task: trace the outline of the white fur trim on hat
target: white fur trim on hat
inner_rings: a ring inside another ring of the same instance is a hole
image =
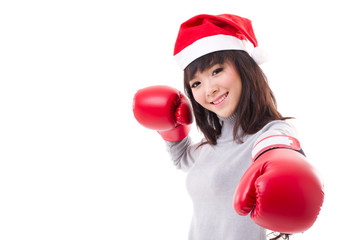
[[[259,65],[267,61],[268,61],[269,57],[267,52],[263,48],[258,46],[259,47],[254,48],[250,55],[251,55],[251,56],[255,61],[258,65]]]
[[[182,69],[185,69],[190,63],[196,59],[209,53],[224,50],[243,50],[247,52],[251,55],[254,49],[252,43],[246,40],[241,40],[233,36],[227,35],[212,35],[214,36],[205,37],[198,40],[193,43],[185,48],[180,52],[174,56],[176,61]]]

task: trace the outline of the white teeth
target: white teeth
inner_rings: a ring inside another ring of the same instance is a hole
[[[218,104],[222,102],[227,96],[227,94],[226,94],[218,100],[213,102],[213,104]]]

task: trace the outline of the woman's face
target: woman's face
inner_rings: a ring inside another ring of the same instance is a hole
[[[223,64],[216,64],[207,69],[202,72],[197,72],[194,77],[189,83],[195,100],[203,107],[208,110],[213,112],[219,116],[225,118],[230,117],[235,111],[239,103],[241,95],[242,85],[241,79],[234,66],[230,62],[226,62]]]

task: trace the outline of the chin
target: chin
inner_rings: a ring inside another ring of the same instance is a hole
[[[218,114],[217,115],[223,118],[227,118],[231,116],[233,114],[220,114],[222,113]]]

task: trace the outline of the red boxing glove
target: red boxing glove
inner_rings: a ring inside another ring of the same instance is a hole
[[[251,212],[250,216],[255,223],[262,227],[273,231],[292,234],[302,232],[310,228],[316,220],[323,202],[324,196],[322,183],[315,169],[307,162],[299,144],[298,140],[292,137],[281,135],[275,135],[263,139],[254,147],[252,156],[253,162],[241,179],[235,192],[233,205],[236,212],[241,215],[246,215]]]
[[[190,125],[192,122],[192,115],[190,103],[184,95],[179,91],[171,87],[165,86],[153,86],[138,90],[134,97],[133,104],[133,112],[136,119],[143,126],[150,129],[157,130],[164,140],[172,142],[180,141],[186,137],[190,130]]]

